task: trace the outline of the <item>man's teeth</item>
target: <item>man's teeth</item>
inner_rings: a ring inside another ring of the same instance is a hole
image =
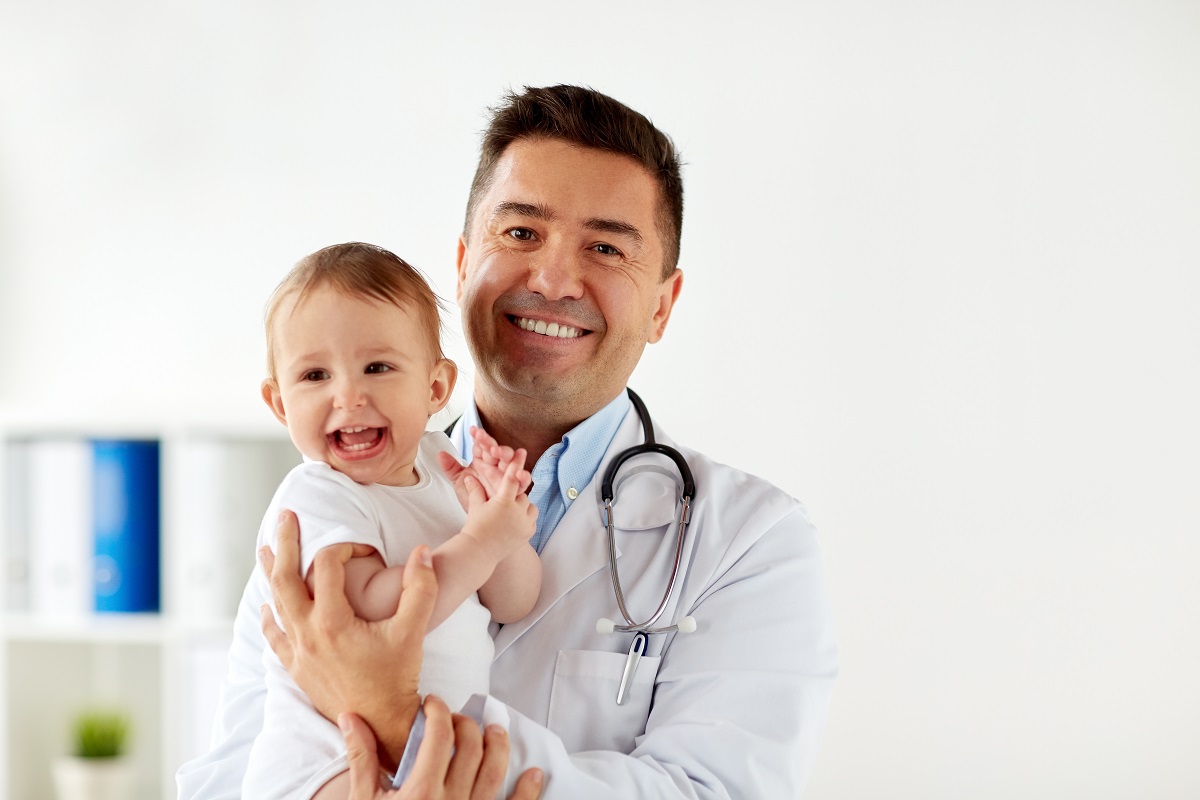
[[[527,331],[552,337],[568,339],[578,337],[582,335],[580,331],[573,327],[552,322],[548,323],[542,320],[533,320],[526,318],[517,317],[516,322],[518,326]]]

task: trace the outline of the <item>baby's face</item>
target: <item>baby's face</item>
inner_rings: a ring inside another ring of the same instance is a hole
[[[360,483],[409,485],[417,481],[413,466],[427,419],[444,405],[453,383],[449,362],[436,359],[418,315],[389,303],[350,297],[330,287],[318,287],[297,306],[294,299],[286,299],[275,324],[276,383],[264,382],[264,398],[287,427],[294,443],[305,456],[326,463]]]

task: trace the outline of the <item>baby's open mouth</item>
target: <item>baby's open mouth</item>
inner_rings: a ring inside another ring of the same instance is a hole
[[[338,429],[329,435],[336,447],[342,450],[354,453],[366,451],[377,445],[383,438],[386,428],[357,426]]]

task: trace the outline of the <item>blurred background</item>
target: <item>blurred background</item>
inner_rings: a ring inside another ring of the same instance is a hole
[[[508,89],[555,83],[588,84],[643,112],[676,140],[685,161],[684,294],[663,342],[649,348],[631,383],[675,439],[770,480],[806,502],[821,534],[843,665],[809,798],[1192,798],[1200,796],[1200,510],[1200,4],[1160,0],[968,2],[913,1],[512,3],[0,1],[0,413],[14,429],[247,431],[282,436],[257,395],[263,372],[262,308],[270,291],[297,258],[326,244],[357,239],[384,245],[424,270],[444,298],[454,300],[453,258],[486,107]],[[470,362],[453,314],[447,348],[462,368],[458,406],[470,386]],[[4,707],[29,689],[12,645]],[[20,727],[9,721],[5,751],[20,761]],[[168,696],[177,684],[164,666],[156,690]]]

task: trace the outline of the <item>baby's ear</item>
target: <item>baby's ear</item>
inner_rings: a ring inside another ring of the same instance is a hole
[[[457,368],[454,362],[445,358],[440,358],[435,363],[430,373],[430,398],[428,415],[431,416],[444,408],[449,401],[457,378]]]
[[[279,421],[286,426],[287,425],[286,416],[281,394],[277,383],[274,379],[268,378],[261,383],[261,394],[264,401]]]

